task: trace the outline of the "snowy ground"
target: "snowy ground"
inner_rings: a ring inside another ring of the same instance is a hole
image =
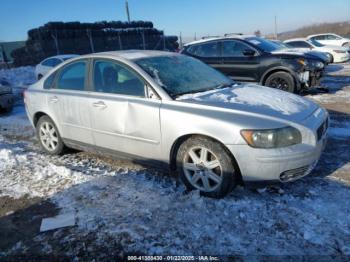
[[[319,255],[340,256],[350,256],[350,75],[350,63],[329,66],[323,85],[331,88],[330,94],[315,94],[306,96],[317,101],[330,109],[331,123],[329,142],[318,166],[310,176],[276,190],[269,189],[257,191],[239,187],[225,199],[217,200],[200,197],[198,192],[187,193],[182,185],[162,171],[136,165],[128,161],[116,160],[81,152],[71,152],[61,157],[44,155],[37,144],[22,105],[16,106],[12,114],[0,117],[0,255],[27,254],[49,254],[85,258],[95,257],[106,259],[124,254],[223,255]],[[39,234],[40,221],[43,217],[74,212],[77,218],[77,226]]]

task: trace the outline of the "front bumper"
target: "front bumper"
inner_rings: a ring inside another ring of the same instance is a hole
[[[0,96],[0,108],[5,109],[11,109],[13,106],[14,101],[14,97],[13,94],[3,94],[1,95]]]
[[[304,72],[299,74],[299,80],[301,84],[302,87],[307,88],[317,87],[320,86],[322,75],[323,77],[323,70],[325,69],[321,69],[319,70],[310,71],[306,71]]]
[[[326,113],[320,118],[311,117],[305,122],[310,121],[306,125],[312,132],[314,143],[305,143],[283,148],[271,149],[259,149],[253,148],[247,145],[227,145],[228,148],[235,157],[241,172],[242,178],[245,184],[253,184],[264,185],[268,184],[281,183],[293,181],[309,174],[316,165],[326,145],[326,136],[328,125],[328,115]]]

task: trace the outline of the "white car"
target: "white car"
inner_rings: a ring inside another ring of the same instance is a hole
[[[38,80],[40,79],[51,70],[51,69],[65,61],[71,58],[77,57],[79,55],[71,54],[67,54],[65,55],[60,55],[54,56],[47,58],[38,64],[35,69],[35,73],[36,77]]]
[[[320,34],[310,35],[306,38],[308,39],[315,40],[325,45],[332,45],[337,46],[350,47],[350,39],[342,37],[336,34],[331,33],[328,33],[324,34]]]
[[[331,55],[331,63],[339,63],[347,61],[350,59],[350,55],[348,51],[348,48],[344,47],[328,45],[324,45],[315,40],[303,38],[297,38],[293,39],[290,39],[283,42],[294,48],[298,48],[305,51],[310,50],[323,52],[327,53]]]

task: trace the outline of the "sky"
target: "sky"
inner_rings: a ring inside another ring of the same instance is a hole
[[[132,20],[143,20],[152,21],[157,29],[165,30],[166,35],[177,35],[181,32],[183,37],[193,37],[196,33],[197,37],[208,35],[221,35],[225,33],[252,33],[258,29],[264,34],[272,33],[274,29],[274,17],[277,16],[278,33],[295,29],[302,26],[316,23],[344,21],[350,21],[350,0],[214,0],[129,0],[130,15]],[[125,0],[0,0],[0,41],[8,41],[25,40],[29,29],[37,27],[51,21],[69,21],[92,22],[104,20],[127,20],[125,9]]]

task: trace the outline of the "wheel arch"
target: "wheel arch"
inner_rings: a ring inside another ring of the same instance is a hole
[[[36,112],[33,116],[33,124],[35,128],[39,120],[42,116],[48,116],[54,123],[59,130],[58,124],[57,126],[57,123],[54,118],[52,118],[49,114],[42,111],[40,111]]]
[[[239,178],[239,182],[243,185],[243,180],[241,172],[238,163],[236,159],[229,149],[220,140],[210,136],[202,134],[196,133],[192,133],[190,134],[185,134],[177,138],[172,145],[170,152],[169,160],[170,166],[170,170],[174,172],[176,170],[177,166],[176,159],[178,150],[182,143],[183,143],[190,138],[195,136],[200,137],[204,137],[218,143],[225,149],[226,153],[230,156],[232,163],[234,166]]]

